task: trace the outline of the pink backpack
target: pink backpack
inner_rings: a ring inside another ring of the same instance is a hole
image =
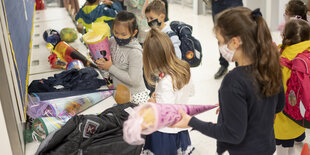
[[[306,128],[310,128],[310,52],[306,50],[302,53],[300,53],[291,61],[286,58],[281,57],[281,63],[282,65],[291,69],[291,76],[287,81],[287,89],[285,97],[286,97],[286,104],[284,110],[283,109],[284,114],[294,121],[298,124]]]

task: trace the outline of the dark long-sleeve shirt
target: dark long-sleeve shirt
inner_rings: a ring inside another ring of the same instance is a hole
[[[275,139],[273,127],[275,114],[281,111],[284,107],[285,101],[284,91],[282,88],[280,94],[270,97],[264,97],[263,98],[258,88],[260,87],[254,85],[254,79],[249,72],[250,66],[241,66],[243,67],[238,67],[228,73],[223,80],[219,92],[219,97],[220,111],[217,124],[201,121],[194,117],[190,120],[189,124],[193,129],[213,138],[217,139],[217,152],[220,154],[227,150],[232,155],[272,155],[275,150]]]

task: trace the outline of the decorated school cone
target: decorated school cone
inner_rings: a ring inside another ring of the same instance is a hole
[[[126,86],[122,84],[118,84],[116,88],[115,96],[115,100],[117,104],[122,104],[130,102],[131,94],[130,96],[130,91]]]
[[[110,56],[110,52],[109,41],[108,39],[110,35],[110,28],[107,23],[101,22],[99,23],[94,23],[92,24],[92,28],[90,31],[83,35],[83,40],[87,45],[90,51],[90,53],[94,60],[100,59],[103,58],[107,60],[108,60]]]
[[[35,139],[38,141],[42,142],[47,136],[47,135],[56,130],[60,129],[71,117],[41,117],[43,118],[38,118],[34,120],[32,127],[33,131],[33,139]]]
[[[89,60],[82,54],[71,46],[65,42],[63,41],[59,41],[55,46],[53,52],[58,54],[59,55],[69,63],[74,59],[78,59],[78,60],[82,61],[85,66],[90,66],[96,68],[98,67],[95,64]]]
[[[130,115],[127,121],[124,122],[123,133],[123,137],[126,142],[133,145],[139,145],[144,143],[144,139],[141,138],[141,134],[146,135],[150,134],[164,127],[168,127],[176,123],[182,119],[182,117],[178,110],[182,110],[187,114],[192,116],[209,110],[218,106],[216,105],[195,105],[173,104],[168,104],[150,103],[150,102],[145,104],[137,106],[134,110]]]
[[[302,149],[301,154],[302,155],[310,155],[310,152],[308,143],[305,143]]]
[[[30,117],[34,118],[43,117],[53,117],[68,116],[72,116],[92,106],[109,97],[113,95],[113,90],[108,90],[110,91],[104,91],[86,94],[75,96],[54,99],[43,101],[35,102],[39,99],[33,98],[32,98],[34,102],[29,102],[28,105],[27,113]]]

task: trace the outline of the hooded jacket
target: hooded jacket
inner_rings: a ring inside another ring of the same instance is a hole
[[[127,144],[123,139],[123,132],[122,134],[123,123],[128,117],[127,109],[135,107],[136,105],[132,103],[126,103],[109,108],[99,115],[81,115],[72,117],[61,129],[50,134],[41,144],[36,153],[36,155],[117,155],[140,155],[141,150],[143,146],[139,145],[135,146]]]
[[[97,22],[105,22],[109,24],[110,28],[112,28],[112,23],[116,16],[118,12],[119,12],[123,9],[122,8],[120,3],[116,1],[111,6],[103,5],[104,4],[96,5],[86,5],[84,4],[75,17],[75,19],[78,23],[82,23],[84,27],[85,27],[87,32],[92,27],[92,23]]]
[[[135,94],[139,93],[146,90],[145,84],[143,78],[143,71],[142,54],[142,50],[141,46],[136,38],[133,38],[130,42],[130,43],[124,46],[120,46],[118,45],[113,37],[109,41],[111,55],[112,59],[112,63],[113,63],[109,70],[109,72],[111,75],[113,81],[113,85],[116,87],[119,83],[123,84],[128,88],[130,89],[131,95],[132,96]]]

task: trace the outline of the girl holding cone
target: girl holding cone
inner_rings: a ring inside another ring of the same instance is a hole
[[[235,68],[226,75],[223,80],[219,92],[219,98],[220,110],[217,123],[205,122],[190,116],[181,111],[182,115],[182,120],[173,126],[175,127],[186,128],[190,127],[204,134],[217,140],[217,153],[221,154],[227,151],[232,155],[254,155],[258,154],[271,155],[275,152],[276,146],[273,126],[275,115],[283,109],[285,100],[284,91],[282,85],[282,78],[280,62],[280,54],[272,41],[271,35],[267,25],[262,16],[261,12],[257,9],[253,11],[244,7],[236,7],[238,8],[229,9],[221,13],[217,16],[214,29],[219,45],[220,51],[224,58],[230,61],[238,62],[239,66]]]
[[[150,101],[158,104],[162,103],[169,104],[187,104],[189,97],[194,94],[194,87],[190,79],[191,78],[190,67],[188,63],[177,58],[175,54],[174,47],[168,35],[153,27],[148,34],[144,43],[143,52],[143,58],[144,74],[147,82],[151,85],[155,86],[155,91]],[[191,145],[189,134],[187,129],[181,129],[165,127],[151,134],[146,136],[143,154],[153,154],[157,155],[170,154],[190,154],[194,149]]]

